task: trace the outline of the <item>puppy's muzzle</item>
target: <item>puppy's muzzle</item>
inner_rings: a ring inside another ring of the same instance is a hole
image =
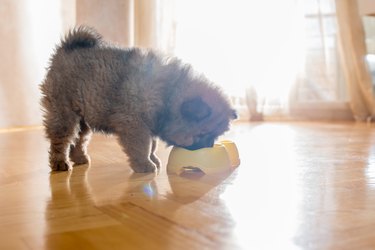
[[[214,141],[211,141],[207,142],[201,142],[195,143],[189,146],[183,148],[190,150],[195,150],[203,148],[213,147],[214,143]]]

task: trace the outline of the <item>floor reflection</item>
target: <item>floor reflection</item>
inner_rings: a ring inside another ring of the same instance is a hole
[[[168,176],[169,183],[172,191],[167,194],[168,198],[175,200],[183,204],[188,204],[200,199],[209,192],[214,189],[230,176],[232,172],[224,172],[213,175],[206,175],[202,172],[198,172],[184,173],[181,176],[173,174],[169,175]],[[218,196],[224,190],[220,188],[219,192],[214,194]]]
[[[50,178],[50,184],[51,196],[45,210],[46,227],[45,232],[45,241],[39,248],[54,249],[62,245],[71,246],[70,238],[81,231],[88,230],[94,230],[109,227],[115,230],[114,235],[101,241],[107,242],[116,237],[147,237],[152,241],[151,233],[155,234],[154,230],[158,229],[158,234],[165,235],[157,240],[159,245],[166,249],[176,249],[181,247],[180,237],[188,237],[193,243],[195,235],[185,235],[185,226],[194,227],[201,235],[195,240],[200,241],[209,246],[216,248],[218,243],[208,241],[206,237],[214,237],[217,232],[212,231],[208,233],[205,228],[210,228],[215,223],[213,211],[204,211],[204,207],[209,206],[217,208],[216,215],[222,217],[225,211],[225,205],[218,200],[219,195],[224,192],[225,188],[218,188],[230,179],[231,173],[220,174],[215,176],[188,174],[182,176],[159,174],[131,174],[124,180],[116,172],[98,175],[98,171],[103,171],[95,167],[80,166],[75,168],[70,172],[51,173]],[[144,229],[143,233],[136,236],[126,233],[135,228]],[[128,242],[124,241],[117,246],[130,246],[135,240],[139,244],[143,244],[141,240],[133,239]],[[222,240],[221,245],[233,245]],[[153,225],[151,229],[149,225]]]
[[[74,247],[74,240],[70,242],[69,240],[75,232],[116,226],[121,225],[121,220],[112,216],[111,212],[107,212],[108,208],[117,204],[120,207],[127,207],[120,204],[127,204],[134,199],[144,199],[149,201],[155,199],[158,195],[154,174],[146,175],[129,175],[128,180],[116,177],[116,171],[99,176],[90,174],[97,171],[87,166],[79,166],[68,172],[61,172],[51,173],[50,178],[50,183],[51,197],[47,204],[45,211],[45,220],[47,223],[45,233],[45,241],[42,247],[46,249],[61,249],[62,246],[69,247]],[[100,242],[108,244],[113,240],[120,235],[114,235]],[[95,244],[95,236],[91,244]],[[90,244],[84,247],[90,249]],[[126,245],[126,242],[119,245]],[[129,209],[133,209],[130,205]]]

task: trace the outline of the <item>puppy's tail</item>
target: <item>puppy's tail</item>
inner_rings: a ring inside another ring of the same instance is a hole
[[[80,26],[78,27],[73,29],[68,32],[68,33],[63,40],[62,38],[61,44],[61,48],[62,48],[67,52],[82,48],[90,48],[98,46],[102,43],[102,36],[94,29],[90,27],[86,26]]]

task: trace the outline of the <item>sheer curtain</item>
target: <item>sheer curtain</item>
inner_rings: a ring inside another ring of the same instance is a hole
[[[175,54],[190,62],[210,78],[224,87],[227,92],[231,94],[235,103],[240,110],[243,118],[258,119],[352,119],[352,114],[349,104],[349,99],[338,48],[336,11],[335,0],[266,0],[258,1],[236,0],[208,0],[204,1],[192,0],[176,0],[175,23],[176,37],[174,50]]]
[[[132,46],[158,48],[167,51],[170,41],[171,25],[160,25],[167,22],[173,16],[169,10],[171,8],[168,0],[51,0],[47,1],[41,0],[3,0],[0,5],[0,13],[4,21],[0,23],[0,33],[2,40],[0,51],[2,58],[0,62],[0,128],[40,125],[42,124],[42,116],[39,103],[40,97],[39,85],[43,79],[50,56],[55,46],[69,29],[76,25],[83,24],[94,26],[106,39],[123,46]]]
[[[106,39],[123,46],[135,46],[145,48],[153,48],[166,52],[170,52],[173,45],[174,34],[173,23],[172,19],[174,15],[174,0],[109,0],[105,1],[99,0],[75,0],[76,25],[86,24],[95,27]]]
[[[180,57],[223,87],[231,97],[242,118],[246,120],[279,119],[353,119],[364,120],[374,116],[372,87],[364,61],[363,32],[356,9],[356,1],[348,0],[156,0],[50,0],[47,5],[43,0],[24,0],[16,1],[6,0],[0,6],[0,12],[6,21],[0,24],[0,32],[4,39],[0,48],[3,58],[0,68],[0,127],[41,124],[41,114],[39,108],[39,92],[38,85],[43,78],[50,54],[62,35],[71,27],[78,24],[93,25],[106,39],[123,46],[155,48]]]
[[[60,14],[61,6],[60,1],[26,0],[2,0],[0,4],[0,13],[2,20],[0,23],[0,35],[1,39],[0,48],[0,129],[18,126],[32,126],[41,124],[41,115],[39,103],[40,94],[38,86],[44,74],[51,51],[53,50],[54,44],[58,40],[63,25]]]
[[[202,71],[211,79],[222,86],[233,98],[237,107],[242,110],[241,115],[246,118],[248,114],[244,107],[247,94],[252,96],[248,99],[250,107],[258,112],[278,114],[287,111],[289,94],[302,64],[303,58],[303,39],[300,35],[303,30],[302,15],[299,4],[292,0],[281,1],[273,0],[256,1],[236,0],[232,1],[226,0],[210,0],[202,1],[176,1],[176,41],[175,54],[190,62],[197,68]]]
[[[336,3],[338,15],[338,21],[340,30],[339,34],[341,49],[342,61],[345,71],[345,76],[347,81],[350,98],[350,103],[355,119],[360,121],[373,119],[375,114],[375,110],[373,90],[373,85],[370,72],[365,59],[366,59],[367,51],[365,40],[365,35],[362,18],[360,14],[357,1],[347,0],[336,0]]]

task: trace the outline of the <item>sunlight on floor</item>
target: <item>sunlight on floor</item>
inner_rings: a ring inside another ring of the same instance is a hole
[[[237,143],[251,146],[243,150],[241,157],[244,162],[253,162],[251,166],[247,165],[239,167],[237,178],[232,185],[227,187],[221,198],[226,204],[236,224],[234,230],[234,234],[243,245],[249,247],[254,247],[257,249],[265,249],[265,247],[279,248],[282,246],[288,249],[293,249],[290,243],[298,228],[298,210],[301,200],[302,191],[299,187],[296,180],[295,175],[298,170],[295,143],[296,138],[292,129],[287,127],[279,127],[270,125],[252,129],[250,135],[243,139],[251,138],[256,144],[244,141]],[[260,179],[258,174],[266,172],[265,168],[269,170],[269,174]],[[273,143],[259,144],[265,141]],[[262,235],[266,238],[258,237],[255,235]],[[277,154],[270,155],[270,151]],[[267,240],[270,238],[274,239],[271,241]]]

